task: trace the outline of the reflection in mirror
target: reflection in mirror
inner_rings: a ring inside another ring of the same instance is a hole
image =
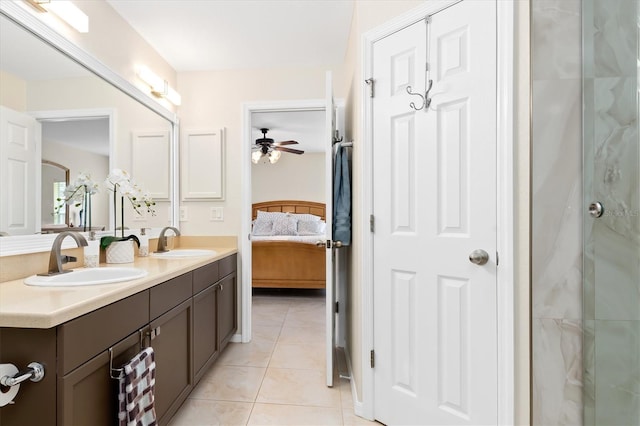
[[[125,227],[131,229],[163,227],[174,223],[172,201],[175,197],[173,173],[176,119],[173,114],[142,99],[141,92],[92,59],[87,62],[84,51],[80,57],[85,64],[96,65],[97,75],[35,35],[42,29],[28,30],[5,16],[7,4],[0,15],[0,119],[2,123],[0,169],[13,167],[9,148],[9,134],[18,130],[30,149],[24,173],[0,173],[0,185],[17,189],[0,193],[0,231],[13,235],[30,235],[62,226],[79,225],[81,212],[73,207],[65,214],[51,214],[52,194],[48,184],[42,184],[46,170],[40,167],[43,159],[67,167],[71,184],[82,173],[88,174],[99,186],[99,192],[92,196],[91,219],[94,227],[114,229],[113,195],[103,183],[113,168],[125,169],[140,187],[150,192],[155,202],[155,215],[147,214],[139,215],[129,206],[125,206]],[[22,124],[18,128],[7,130],[9,122]],[[104,75],[112,84],[98,75]]]
[[[69,168],[55,162],[43,159],[42,162],[41,187],[41,206],[42,230],[46,231],[48,227],[69,226],[69,206],[60,207],[60,203],[56,200],[63,198],[65,189],[69,183]]]

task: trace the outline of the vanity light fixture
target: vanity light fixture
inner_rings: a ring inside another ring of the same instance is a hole
[[[142,66],[138,68],[137,75],[143,81],[150,87],[151,94],[158,98],[162,98],[166,99],[173,104],[177,106],[181,104],[181,97],[174,89],[170,87],[167,81],[162,79],[146,67]]]
[[[69,25],[81,33],[87,33],[89,30],[89,17],[70,1],[64,0],[24,0],[29,4],[40,12],[50,12],[54,14]]]

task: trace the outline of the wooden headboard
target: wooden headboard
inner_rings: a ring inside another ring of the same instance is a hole
[[[285,212],[302,214],[306,213],[320,216],[322,220],[325,220],[325,204],[316,202],[292,200],[277,200],[265,202],[254,203],[252,207],[252,219],[257,218],[257,211],[281,212]]]

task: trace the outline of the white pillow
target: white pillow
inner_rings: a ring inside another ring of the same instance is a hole
[[[320,227],[321,223],[320,221],[300,220],[298,223],[298,235],[315,235],[320,234]]]
[[[256,219],[253,223],[253,235],[260,236],[273,235],[273,231],[274,225],[273,221],[261,219]]]
[[[280,212],[272,212],[262,211],[258,210],[256,219],[262,219],[269,220],[273,221],[280,217],[286,216],[286,213]]]
[[[290,215],[285,215],[277,217],[274,221],[273,224],[273,235],[297,235],[297,226],[298,220]]]
[[[300,221],[316,221],[316,222],[321,220],[321,218],[322,217],[311,214],[293,214],[291,215]]]

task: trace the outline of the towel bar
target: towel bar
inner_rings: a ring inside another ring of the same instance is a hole
[[[109,363],[110,377],[115,380],[119,380],[123,377],[124,369],[122,368],[113,368],[113,346],[108,349],[109,353]],[[145,335],[143,329],[138,330],[139,334],[139,338],[140,350],[142,350],[145,348],[144,341]],[[114,373],[116,374],[114,377]]]

